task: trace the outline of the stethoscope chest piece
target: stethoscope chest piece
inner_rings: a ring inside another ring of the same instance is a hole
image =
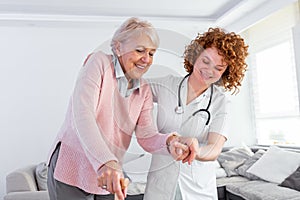
[[[209,109],[211,104],[213,93],[213,85],[211,85],[211,92],[208,104],[206,108],[204,109],[200,109],[196,111],[192,114],[193,118],[197,113],[203,112],[207,114],[207,120],[205,124],[206,125],[208,125],[210,120],[211,115],[210,114]],[[178,104],[175,109],[175,111],[177,114],[181,114],[184,113],[183,107],[182,105],[180,93],[182,84],[183,82],[190,74],[187,74],[181,81],[178,88]]]
[[[184,112],[182,106],[176,106],[175,111],[177,114],[182,114]]]

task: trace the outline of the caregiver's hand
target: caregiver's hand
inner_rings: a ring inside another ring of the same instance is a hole
[[[182,163],[184,163],[188,162],[189,166],[193,162],[198,154],[199,148],[199,144],[197,139],[196,138],[186,137],[179,137],[179,142],[188,146],[188,151],[187,150],[184,155],[186,157],[182,159]],[[188,152],[189,153],[187,155],[186,152]]]
[[[169,152],[176,161],[178,161],[182,160],[186,157],[189,152],[187,151],[189,150],[188,146],[179,142],[179,136],[177,135],[173,135],[168,138],[167,143],[168,150]]]
[[[194,161],[197,154],[197,152],[199,148],[198,142],[196,138],[183,137],[178,135],[171,135],[168,139],[167,141],[168,149],[173,158],[177,161],[182,161],[183,163],[187,162],[190,164]]]

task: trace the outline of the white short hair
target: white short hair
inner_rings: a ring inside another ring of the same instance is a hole
[[[116,55],[116,45],[119,41],[119,43],[123,43],[140,35],[146,34],[151,40],[155,47],[158,48],[159,44],[159,37],[155,29],[152,25],[152,24],[146,21],[143,21],[135,17],[130,17],[132,18],[127,19],[116,31],[113,36],[111,42],[111,46],[112,50]]]

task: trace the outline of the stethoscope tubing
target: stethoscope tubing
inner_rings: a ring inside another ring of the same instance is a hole
[[[209,111],[210,106],[212,101],[213,91],[213,83],[210,88],[211,88],[211,92],[208,104],[206,108],[204,110],[203,108],[196,111],[191,115],[194,116],[198,113],[200,112],[204,112],[207,113],[207,120],[205,124],[206,125],[208,125],[210,121],[211,115]],[[179,84],[178,93],[178,106],[176,106],[175,111],[178,114],[182,114],[184,112],[182,107],[181,96],[181,88],[184,81],[189,75],[190,77],[190,74],[185,75],[184,77]]]

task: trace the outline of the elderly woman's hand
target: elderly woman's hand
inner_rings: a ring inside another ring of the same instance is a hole
[[[99,177],[98,175],[97,182],[98,180],[98,186],[104,189],[113,194],[115,194],[116,199],[120,200],[124,200],[126,196],[127,192],[127,188],[129,183],[129,181],[126,177],[124,180],[122,169],[121,171],[121,166],[115,161],[110,161],[106,163],[98,170]]]

